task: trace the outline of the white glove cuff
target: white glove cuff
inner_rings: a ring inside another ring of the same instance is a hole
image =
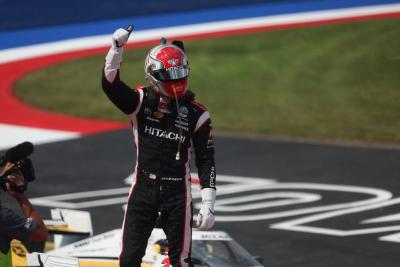
[[[105,59],[106,59],[106,65],[109,65],[113,67],[114,68],[119,68],[122,61],[123,49],[122,47],[111,47]]]
[[[123,49],[122,47],[118,48],[119,47],[111,47],[105,59],[105,69],[104,67],[105,76],[109,82],[113,82],[115,78],[122,61]]]
[[[212,204],[212,206],[214,206],[216,199],[216,190],[212,188],[205,188],[201,190],[202,201],[204,202],[208,202]]]

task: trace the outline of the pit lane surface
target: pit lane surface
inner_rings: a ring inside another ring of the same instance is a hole
[[[240,192],[232,198],[257,196],[263,192],[279,194],[266,200],[271,202],[291,199],[293,193],[302,196],[319,196],[315,202],[294,203],[287,205],[278,205],[256,209],[248,208],[232,214],[240,216],[249,216],[304,209],[362,200],[368,198],[365,193],[355,193],[353,189],[370,190],[386,196],[386,200],[378,201],[372,205],[363,205],[361,210],[346,212],[339,210],[339,214],[301,223],[310,228],[294,231],[279,226],[288,221],[314,215],[326,214],[326,209],[311,213],[301,213],[291,216],[279,216],[268,219],[260,219],[240,221],[217,221],[216,228],[227,232],[254,255],[261,255],[268,266],[397,266],[400,258],[398,251],[400,243],[378,240],[384,236],[391,236],[392,241],[399,240],[394,235],[398,226],[397,198],[400,194],[398,163],[400,159],[400,150],[394,149],[327,145],[259,139],[223,137],[216,137],[217,154],[217,170],[219,174],[241,176],[244,183],[255,178],[260,178],[267,183],[251,193]],[[37,173],[37,180],[29,186],[29,196],[34,199],[45,196],[126,187],[124,180],[134,169],[135,151],[132,137],[129,129],[67,141],[36,146],[32,157]],[[83,209],[91,212],[95,233],[99,233],[120,227],[122,223],[123,214],[122,203]],[[15,203],[2,193],[2,199],[6,205],[16,207]],[[254,199],[232,206],[239,209],[245,204],[258,204]],[[38,206],[38,210],[49,218],[49,207]],[[112,196],[99,194],[97,201],[104,202]],[[219,212],[217,207],[217,215],[225,215],[233,213]],[[381,218],[374,222],[366,223],[369,219]],[[219,201],[226,200],[227,196],[220,196]],[[332,192],[335,185],[340,188]],[[330,190],[324,190],[325,186],[330,186]]]

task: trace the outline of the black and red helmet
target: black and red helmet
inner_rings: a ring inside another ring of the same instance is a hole
[[[166,39],[162,39],[161,44],[151,49],[146,58],[144,68],[146,75],[146,77],[157,92],[162,95],[173,98],[180,98],[186,93],[188,85],[189,66],[187,57],[184,51],[179,47],[173,44],[166,43]]]

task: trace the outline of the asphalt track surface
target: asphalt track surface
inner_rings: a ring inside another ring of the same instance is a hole
[[[399,170],[400,150],[396,149],[317,144],[259,139],[224,137],[216,136],[217,155],[217,170],[219,174],[276,179],[281,183],[310,183],[344,185],[379,188],[392,192],[395,197],[400,195]],[[376,234],[357,235],[344,237],[275,229],[270,228],[272,224],[297,217],[293,216],[289,218],[239,222],[217,222],[216,228],[227,232],[254,255],[260,255],[264,258],[266,266],[336,266],[398,266],[400,258],[398,251],[400,243],[378,241],[380,236],[396,233],[395,231]],[[103,189],[118,188],[124,186],[123,180],[133,171],[135,159],[135,149],[130,130],[123,130],[90,136],[73,140],[36,146],[32,158],[36,168],[37,180],[29,186],[29,197],[37,197]],[[398,206],[385,207],[311,223],[313,225],[344,229],[360,228],[360,221],[381,216],[395,214]],[[121,227],[123,215],[121,204],[85,209],[91,211],[95,234]],[[337,193],[328,193],[323,195],[322,203],[333,203],[356,199],[360,196]],[[1,197],[5,205],[16,207],[14,202],[3,193]],[[49,208],[37,207],[44,217],[49,217]],[[375,227],[396,225],[396,221],[374,224]],[[304,207],[310,204],[296,204]]]

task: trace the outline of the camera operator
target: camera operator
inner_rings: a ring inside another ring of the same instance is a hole
[[[2,190],[6,192],[17,201],[22,211],[23,216],[19,215],[18,213],[2,204],[0,199],[0,266],[11,266],[10,243],[13,239],[19,240],[27,247],[29,251],[43,251],[46,239],[47,239],[47,231],[44,223],[40,215],[34,208],[25,194],[28,179],[24,176],[34,177],[33,168],[30,159],[23,159],[25,160],[18,161],[18,163],[6,162],[4,167],[0,172],[0,176],[2,180]],[[18,167],[22,165],[25,165],[28,161],[28,168],[22,167]]]

